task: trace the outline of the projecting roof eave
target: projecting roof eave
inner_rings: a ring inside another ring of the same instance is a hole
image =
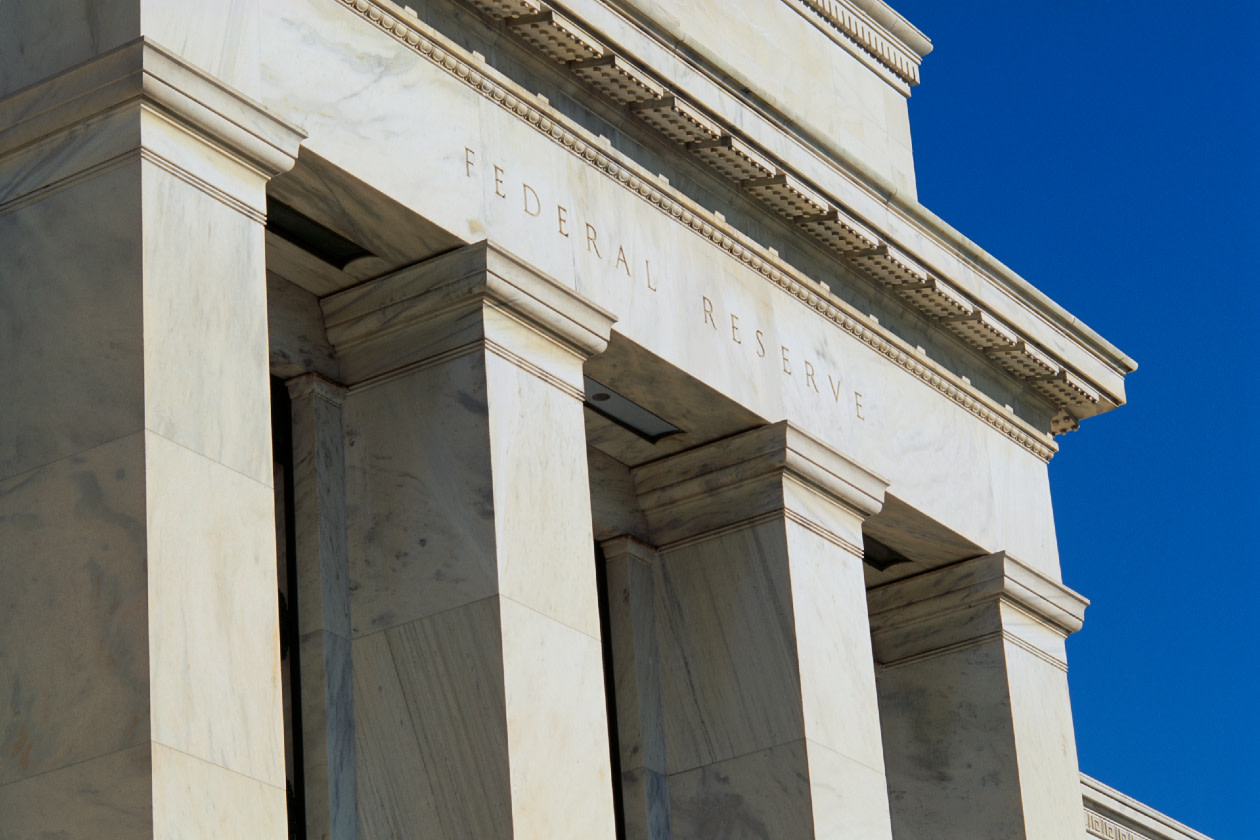
[[[933,46],[929,38],[900,14],[882,0],[850,0],[853,4],[886,29],[922,58],[932,51]]]
[[[614,149],[604,152],[597,138],[546,105],[525,104],[525,92],[493,73],[474,54],[463,78],[478,78],[477,89],[490,96],[499,83],[512,92],[513,112],[571,148],[649,201],[751,266],[764,277],[818,311],[930,385],[1048,461],[1055,450],[1048,437],[1076,429],[1078,421],[1124,403],[1123,377],[1136,367],[1131,360],[1005,266],[881,177],[846,155],[776,154],[772,135],[738,126],[739,118],[687,86],[659,76],[631,50],[617,47],[592,21],[574,21],[539,0],[465,0],[549,61],[554,61],[681,151],[708,165],[771,213],[822,245],[840,265],[857,272],[976,351],[994,368],[1054,409],[1048,426],[1021,418],[977,392],[967,378],[926,358],[832,293],[826,283],[802,274],[771,249],[733,228],[720,213],[706,209]],[[423,24],[386,0],[341,0],[367,19],[378,3],[390,7],[389,16],[378,13],[378,25],[410,44],[429,45]],[[448,57],[457,51],[446,43],[439,54]]]
[[[1096,381],[1116,407],[1125,403],[1123,377],[1138,368],[1138,363],[1034,285],[917,201],[909,201],[899,196],[891,196],[889,203],[917,221],[977,267],[1009,296],[1040,316],[1111,371],[1114,375],[1110,382]],[[1004,314],[994,301],[985,301],[1000,315]],[[1103,411],[1115,406],[1104,406]]]

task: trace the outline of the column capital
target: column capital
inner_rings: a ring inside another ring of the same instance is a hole
[[[868,593],[868,604],[876,659],[884,665],[943,653],[998,637],[1011,641],[1066,669],[1061,641],[1081,628],[1088,599],[1001,551],[877,587]]]
[[[338,406],[343,404],[346,393],[346,387],[317,373],[308,372],[289,379],[284,383],[291,399],[298,400],[310,397],[317,397],[331,404]]]
[[[416,264],[323,299],[322,303],[328,336],[343,360],[343,374],[352,382],[361,382],[477,345],[527,367],[581,399],[580,362],[606,349],[616,316],[491,242],[482,241]],[[549,370],[537,359],[540,339],[580,363],[570,371]]]
[[[836,507],[860,522],[881,509],[888,482],[787,421],[764,426],[639,467],[632,472],[641,505],[659,543],[665,544],[688,539],[781,511],[793,520],[860,555],[861,547],[833,529]]]
[[[52,77],[11,94],[0,101],[0,156],[83,122],[135,103],[149,106],[202,137],[226,149],[268,178],[292,168],[305,135],[300,129],[269,113],[263,106],[198,69],[151,40],[142,37]]]
[[[641,564],[649,567],[655,564],[657,560],[657,549],[632,536],[622,534],[600,542],[600,547],[608,563],[623,557],[628,557]]]

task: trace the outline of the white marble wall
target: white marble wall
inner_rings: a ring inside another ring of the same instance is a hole
[[[345,406],[354,708],[359,836],[365,840],[419,835],[447,838],[614,837],[614,826],[590,507],[580,389],[582,359],[606,344],[611,317],[484,246],[476,246],[324,300],[325,313],[350,384]]]
[[[869,595],[883,740],[894,835],[899,840],[995,837],[1047,840],[1085,836],[1079,810],[1080,791],[1063,640],[1080,627],[1086,600],[1001,552],[875,588]]]
[[[0,103],[0,235],[3,365],[0,410],[0,667],[0,681],[13,688],[13,713],[0,728],[0,837],[284,837],[286,820],[276,605],[275,529],[272,494],[262,209],[268,160],[214,132],[206,101],[266,126],[268,119],[227,89],[213,88],[171,57],[138,44]],[[190,96],[191,111],[159,113],[138,89],[137,68]],[[269,128],[287,139],[290,164],[299,138],[277,122]],[[182,120],[197,111],[199,131]]]

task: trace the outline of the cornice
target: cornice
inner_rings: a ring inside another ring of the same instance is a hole
[[[831,293],[828,286],[804,275],[783,261],[774,250],[755,242],[729,225],[721,215],[702,207],[547,105],[540,97],[526,91],[387,0],[337,0],[340,4],[399,41],[679,223],[744,264],[812,310],[1046,462],[1057,450],[1051,435],[1075,428],[1078,415],[1092,413],[1102,397],[1092,384],[1007,324],[1004,334],[1015,337],[1011,346],[977,346],[974,327],[961,321],[942,321],[942,325],[985,355],[999,368],[1060,409],[1050,435],[1036,428],[939,365]],[[861,272],[934,320],[941,306],[954,306],[948,311],[985,312],[990,322],[1002,322],[855,217],[837,201],[816,192],[764,152],[753,149],[759,160],[768,160],[777,169],[773,177],[748,186],[774,212],[778,212],[832,250],[839,262]],[[683,148],[737,173],[743,171],[727,157],[714,155],[710,141],[731,137],[731,145],[752,148],[733,131],[677,95],[669,92],[642,68],[612,51],[590,34],[582,58],[563,62],[566,68],[629,110],[652,111],[660,118],[647,123]],[[539,0],[468,0],[486,13],[509,22],[517,16],[558,28],[548,38],[535,33],[527,43],[546,42],[545,57],[559,63],[572,47],[553,46],[579,36],[580,28],[556,16],[538,19]],[[797,208],[817,209],[819,201],[826,205],[821,214],[790,215]],[[1026,368],[1029,359],[1048,360],[1046,368]],[[696,141],[696,125],[708,130],[709,137]]]
[[[789,5],[806,7],[830,28],[839,33],[851,44],[860,49],[909,86],[919,85],[919,69],[922,59],[932,48],[930,41],[907,21],[885,4],[876,0],[785,0]]]
[[[1082,773],[1081,780],[1087,835],[1105,840],[1211,840],[1207,836]]]
[[[933,46],[929,38],[893,8],[882,0],[850,0],[851,5],[859,9],[914,51],[920,59],[932,51]]]
[[[194,67],[149,39],[141,38],[17,92],[0,101],[0,157],[130,102],[142,102],[228,150],[268,178],[292,168],[304,135],[301,130],[270,114],[264,107]]]

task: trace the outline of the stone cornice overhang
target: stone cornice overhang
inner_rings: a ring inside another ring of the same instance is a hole
[[[1015,276],[991,278],[1005,305],[1023,306],[1020,319],[1038,324],[1071,354],[1091,362],[1089,370],[1107,373],[1103,387],[1075,370],[1068,361],[1006,319],[1004,310],[990,310],[971,288],[954,287],[939,270],[849,211],[846,203],[816,190],[782,162],[744,140],[729,123],[691,103],[592,33],[590,27],[531,0],[469,0],[517,29],[515,35],[700,159],[735,173],[741,187],[832,249],[841,264],[883,286],[982,352],[996,369],[1017,380],[1059,411],[1051,430],[1036,427],[939,364],[830,292],[828,285],[808,277],[782,260],[774,249],[756,242],[727,223],[722,215],[701,206],[547,104],[546,98],[526,90],[388,0],[335,0],[498,105],[765,278],[907,372],[1042,459],[1049,460],[1057,449],[1051,435],[1075,428],[1077,419],[1123,403],[1123,374],[1134,368],[1132,362],[1058,309],[1041,306],[1045,299],[1024,294],[1032,288]],[[879,229],[900,225],[932,237],[933,222],[948,228],[916,204],[897,205],[893,194],[879,192],[831,163],[829,174],[848,178],[848,188],[837,190],[890,213]],[[970,243],[951,229],[955,241],[935,236],[927,243],[980,272],[979,261],[968,260]],[[745,169],[759,163],[773,174]],[[1095,353],[1094,338],[1104,346]]]
[[[898,13],[880,0],[783,0],[791,7],[803,13],[839,45],[861,60],[897,89],[908,95],[910,87],[920,84],[919,68],[922,60],[933,48],[930,40]]]
[[[766,151],[792,132],[770,113],[764,115],[719,82],[716,75],[694,65],[673,69],[673,76],[687,78],[686,92],[660,71],[678,60],[670,43],[654,43],[599,1],[583,9],[593,20],[579,23],[542,0],[464,0],[598,91],[750,193],[766,201],[778,215],[822,241],[847,263],[990,358],[993,364],[1057,407],[1054,434],[1075,429],[1079,420],[1124,403],[1123,376],[1136,368],[1135,363],[1028,283],[913,200],[905,199],[879,175],[836,153],[801,147],[802,157],[791,148],[778,157]],[[622,42],[637,37],[632,48],[605,37],[603,29],[614,30]],[[641,61],[629,56],[637,50],[647,56]],[[858,237],[836,236],[846,228]],[[761,116],[761,126],[746,117]],[[809,219],[811,208],[824,211]],[[874,10],[878,0],[864,0]]]
[[[1212,840],[1208,837],[1083,773],[1081,779],[1087,836],[1104,840]]]

